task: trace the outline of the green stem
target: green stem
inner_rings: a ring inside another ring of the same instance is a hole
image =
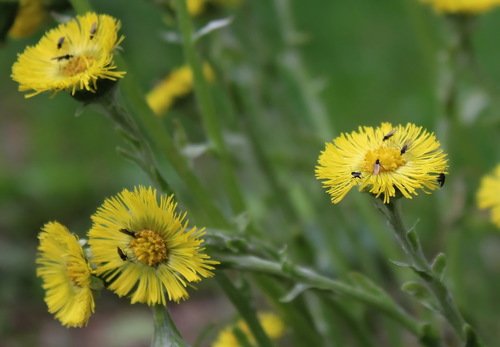
[[[278,262],[265,259],[250,255],[225,255],[219,254],[213,256],[224,264],[237,269],[282,277],[287,278],[299,283],[303,283],[313,288],[324,290],[343,295],[378,309],[401,324],[416,336],[421,337],[422,331],[422,325],[405,312],[395,303],[379,296],[369,293],[361,288],[352,286],[341,281],[335,280],[321,275],[312,270],[302,267],[289,264],[284,265]]]
[[[196,51],[193,39],[193,28],[187,7],[186,0],[174,0],[178,21],[179,29],[182,35],[185,56],[193,72],[194,80],[194,86],[196,98],[203,121],[207,135],[220,159],[222,168],[223,180],[227,186],[228,193],[233,210],[237,213],[245,212],[245,204],[233,168],[230,155],[223,138],[221,129],[215,108],[214,102],[203,73],[202,63]]]
[[[273,345],[270,339],[265,332],[257,318],[256,311],[250,304],[248,298],[244,297],[232,283],[224,272],[220,271],[215,278],[219,285],[236,308],[252,333],[255,339],[260,347],[272,347]]]
[[[399,205],[397,201],[384,204],[381,201],[377,200],[378,207],[388,220],[393,229],[398,240],[402,248],[412,263],[412,265],[417,272],[425,281],[428,288],[432,292],[439,303],[441,313],[446,319],[457,335],[464,343],[467,339],[465,327],[470,326],[464,319],[457,306],[450,291],[442,280],[439,275],[434,272],[430,264],[426,258],[420,245],[417,234],[413,230],[408,231],[404,225],[401,215]]]
[[[118,91],[117,87],[104,96],[97,100],[105,112],[116,125],[122,134],[125,140],[130,144],[131,150],[122,151],[122,154],[133,161],[147,173],[151,180],[157,185],[159,189],[168,194],[174,193],[171,188],[159,170],[149,143],[145,138],[135,122],[128,112],[123,106],[119,99]]]
[[[151,343],[151,347],[188,347],[189,345],[184,341],[175,324],[170,316],[165,306],[157,305],[152,308],[153,309],[154,329],[153,338]]]

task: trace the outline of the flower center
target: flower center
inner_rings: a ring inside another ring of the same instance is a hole
[[[130,246],[132,249],[137,259],[141,262],[150,266],[156,266],[167,259],[167,248],[165,242],[161,236],[156,232],[149,230],[143,230],[136,233],[134,239],[130,242]]]
[[[393,148],[387,147],[380,147],[375,150],[371,150],[366,153],[363,164],[362,170],[366,172],[370,172],[375,175],[379,174],[381,172],[395,171],[398,168],[406,163],[405,159],[402,157],[400,149]]]
[[[68,56],[70,57],[65,65],[61,69],[63,74],[67,76],[73,76],[83,72],[87,70],[91,64],[95,61],[95,58],[88,56]]]
[[[83,288],[89,285],[89,275],[88,270],[86,267],[79,263],[70,261],[66,264],[67,274],[72,283],[76,286]]]

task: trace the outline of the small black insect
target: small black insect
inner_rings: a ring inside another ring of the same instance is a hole
[[[406,143],[401,149],[400,153],[401,155],[406,153],[407,149],[408,151],[408,146]]]
[[[396,130],[394,129],[392,130],[388,133],[384,135],[383,140],[384,141],[385,141],[392,137],[394,134]]]
[[[63,44],[65,40],[65,39],[64,35],[63,37],[60,37],[57,42],[57,49],[61,49]]]
[[[90,32],[90,39],[92,40],[94,37],[97,31],[97,23],[95,22],[91,25]]]
[[[437,181],[438,182],[440,187],[443,187],[445,183],[445,179],[446,177],[444,173],[440,173],[438,176]]]
[[[52,60],[62,61],[63,60],[69,60],[73,58],[74,56],[70,54],[64,54],[66,55],[62,55],[57,57],[52,58]]]
[[[380,166],[380,161],[378,158],[375,162],[373,169],[373,175],[378,175],[380,171],[381,165]]]
[[[119,231],[127,235],[135,238],[135,233],[131,231],[127,230],[129,229],[122,228],[124,229],[120,229]]]
[[[352,177],[355,178],[361,178],[361,172],[351,172]]]
[[[122,261],[126,261],[128,258],[127,256],[120,247],[117,247],[117,252]]]

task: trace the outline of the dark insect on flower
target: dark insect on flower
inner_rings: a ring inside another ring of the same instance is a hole
[[[355,178],[361,178],[361,172],[358,172],[354,171],[356,172],[351,172],[352,177]]]
[[[57,49],[61,49],[63,44],[65,40],[65,37],[63,36],[59,38],[57,42]]]
[[[380,161],[378,158],[375,162],[374,166],[373,167],[373,175],[378,175],[380,171],[381,165],[380,166]]]
[[[52,58],[52,60],[62,61],[63,60],[69,60],[73,58],[74,56],[70,54],[67,54],[63,55]]]
[[[401,155],[406,153],[407,149],[408,151],[408,146],[406,143],[401,149],[400,153]]]
[[[392,137],[394,134],[396,130],[394,129],[392,130],[388,133],[384,135],[383,140],[384,141],[385,141]]]
[[[440,173],[438,176],[437,181],[438,182],[440,187],[443,187],[445,183],[445,179],[446,177],[444,173]]]
[[[95,22],[93,23],[92,24],[90,30],[90,39],[92,40],[94,37],[97,31],[97,23]]]
[[[124,228],[119,230],[120,232],[125,234],[127,235],[135,238],[135,233],[131,231],[130,231],[127,229]]]
[[[128,258],[126,254],[124,252],[120,247],[117,247],[117,252],[122,261],[126,261]]]

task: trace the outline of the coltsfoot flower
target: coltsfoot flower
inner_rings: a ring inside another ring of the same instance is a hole
[[[169,110],[176,100],[192,92],[193,88],[193,74],[191,68],[185,65],[174,70],[160,82],[147,94],[146,98],[149,105],[156,115],[160,115]],[[208,82],[214,81],[214,73],[209,64],[205,63],[203,66],[203,73]]]
[[[89,240],[95,272],[109,282],[108,288],[120,296],[130,295],[132,303],[145,303],[149,305],[166,304],[165,292],[170,301],[179,301],[188,297],[186,289],[190,282],[198,282],[204,277],[212,277],[213,266],[218,263],[205,254],[202,246],[204,231],[195,227],[189,228],[185,213],[180,215],[175,212],[177,206],[172,197],[161,196],[158,201],[155,189],[138,186],[132,191],[125,189],[116,196],[106,199],[103,204],[92,217],[93,225],[89,233]]]
[[[475,14],[487,11],[499,5],[500,5],[500,0],[420,0],[423,2],[428,4],[434,8],[436,12],[441,13],[466,13]]]
[[[245,335],[249,342],[254,343],[254,340],[248,327],[244,321],[240,320],[236,324],[228,326],[221,330],[215,341],[213,342],[212,347],[239,347],[240,343],[232,330],[236,327]],[[267,312],[258,312],[258,317],[263,329],[270,339],[277,340],[283,336],[285,332],[285,326],[280,317],[273,313]]]
[[[477,198],[478,206],[483,209],[491,208],[491,217],[493,222],[496,226],[500,228],[500,164],[498,164],[492,173],[483,177],[480,184],[480,187],[477,193]]]
[[[427,193],[443,185],[448,168],[446,155],[442,150],[435,136],[422,128],[413,124],[401,125],[394,126],[389,123],[383,123],[378,127],[362,127],[348,134],[344,133],[326,145],[324,151],[320,154],[315,172],[317,179],[321,180],[331,196],[332,202],[336,204],[342,200],[352,187],[358,186],[360,191],[367,191],[378,197],[382,194],[384,203],[389,203],[391,198],[395,198],[398,191],[403,197],[411,199],[420,188]]]
[[[120,27],[120,22],[109,15],[99,15],[95,13],[88,13],[50,30],[35,46],[28,46],[23,53],[19,55],[12,68],[12,79],[19,83],[19,91],[33,91],[27,98],[47,91],[57,92],[63,90],[69,90],[73,96],[77,91],[85,91],[93,93],[97,91],[98,81],[105,80],[115,81],[124,76],[125,72],[116,71],[116,66],[113,60],[113,52],[125,37],[117,35]]]
[[[37,276],[42,278],[45,293],[45,301],[48,307],[48,311],[53,314],[66,327],[82,327],[86,324],[95,307],[91,286],[91,270],[76,236],[69,232],[66,227],[56,222],[50,222],[45,225],[39,235],[39,253],[36,260],[37,266]]]

